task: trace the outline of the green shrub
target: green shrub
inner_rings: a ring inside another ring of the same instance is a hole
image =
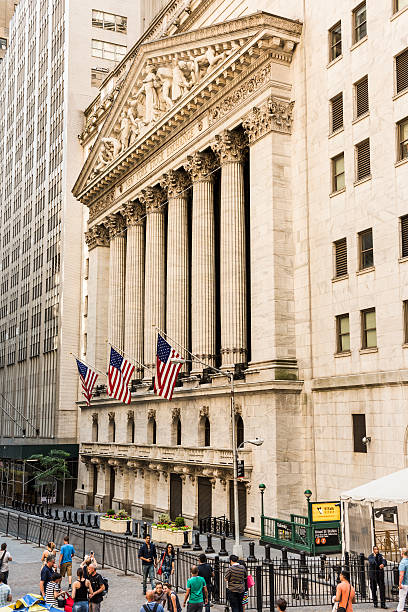
[[[176,517],[175,522],[175,527],[180,528],[185,526],[185,521],[183,517],[179,516],[180,517]]]
[[[113,516],[115,515],[115,511],[113,509],[109,509],[106,513],[107,516]]]
[[[162,513],[161,515],[160,513],[158,520],[158,524],[169,524],[170,522],[170,518],[168,514],[164,513]]]

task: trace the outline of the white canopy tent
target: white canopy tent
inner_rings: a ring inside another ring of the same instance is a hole
[[[343,549],[351,552],[368,554],[376,541],[376,534],[381,533],[387,543],[395,549],[407,545],[408,523],[408,468],[406,468],[382,477],[341,493],[340,497],[342,504]],[[385,507],[396,508],[395,514],[390,512],[387,519],[382,511]],[[377,520],[383,517],[383,521]]]

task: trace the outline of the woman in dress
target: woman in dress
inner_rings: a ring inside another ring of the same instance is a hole
[[[174,574],[175,562],[175,552],[174,548],[172,544],[167,544],[166,548],[161,557],[159,566],[161,566],[162,572],[163,582],[171,582],[170,576]]]
[[[80,567],[77,571],[77,580],[73,583],[72,590],[72,599],[75,601],[71,612],[88,612],[89,608],[89,595],[92,595],[93,593],[92,587],[90,581],[84,577],[84,570]]]

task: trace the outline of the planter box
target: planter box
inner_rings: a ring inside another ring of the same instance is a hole
[[[100,516],[100,529],[104,531],[111,531],[109,532],[124,534],[127,528],[127,520],[117,520]]]
[[[173,544],[173,546],[181,546],[184,542],[184,535],[185,531],[181,530],[176,531],[172,531],[167,529],[162,529],[152,526],[152,540],[156,542],[160,542]],[[187,531],[188,535],[188,541],[190,545],[192,542],[192,531],[191,529]]]

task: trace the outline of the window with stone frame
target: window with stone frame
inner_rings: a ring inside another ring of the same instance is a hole
[[[336,316],[336,353],[344,353],[350,351],[350,334],[349,313]]]
[[[331,159],[332,171],[332,192],[334,193],[343,190],[345,187],[345,178],[344,157],[344,153],[342,153]]]
[[[92,415],[92,430],[91,434],[92,438],[92,442],[98,442],[99,436],[98,417],[96,413]]]
[[[241,415],[237,415],[235,420],[236,432],[236,444],[238,448],[244,441],[244,423],[242,418]]]
[[[398,161],[405,160],[403,159],[408,159],[408,117],[404,118],[404,119],[397,123],[398,150]]]
[[[361,117],[365,115],[369,112],[369,105],[368,82],[368,77],[366,74],[364,77],[354,84],[354,100],[355,106],[354,111],[354,115],[356,119]]]
[[[408,300],[404,300],[403,303],[403,344],[406,345],[408,344]]]
[[[401,246],[401,257],[406,258],[404,257],[408,257],[408,215],[403,215],[405,216],[400,217],[400,224]]]
[[[369,308],[361,311],[361,321],[362,343],[361,345],[362,349],[377,348],[376,316],[375,308]]]
[[[330,113],[331,117],[330,128],[332,134],[343,128],[343,93],[341,92],[330,100],[330,107],[331,111]]]
[[[357,182],[370,177],[371,175],[370,150],[370,139],[366,139],[355,146],[356,168],[356,175],[355,180]]]
[[[342,54],[342,40],[341,25],[341,21],[337,22],[329,31],[329,61],[331,62]]]
[[[334,248],[335,270],[334,278],[340,278],[348,274],[347,249],[347,240],[345,237],[334,242]]]
[[[125,34],[127,33],[127,17],[117,15],[97,10],[92,10],[92,27],[100,28],[105,30],[119,32]]]
[[[366,8],[366,2],[364,1],[353,10],[353,44],[357,43],[364,38],[367,34]]]
[[[352,414],[353,432],[353,448],[354,452],[367,453],[367,445],[363,443],[363,440],[366,436],[366,419],[365,414]]]
[[[116,430],[115,417],[114,413],[109,413],[108,417],[109,421],[108,426],[108,441],[112,443],[116,442]]]
[[[135,423],[133,410],[128,413],[127,430],[127,442],[133,444],[134,444],[135,440]]]
[[[397,94],[407,89],[408,89],[408,49],[405,49],[404,51],[398,54],[395,58],[395,70],[396,74],[395,78],[396,88],[396,92]]]
[[[156,421],[155,417],[151,417],[148,419],[147,434],[147,443],[155,445],[157,441],[157,428]]]
[[[374,266],[373,247],[373,239],[372,228],[363,231],[358,234],[359,254],[359,270],[362,270],[370,268]]]

